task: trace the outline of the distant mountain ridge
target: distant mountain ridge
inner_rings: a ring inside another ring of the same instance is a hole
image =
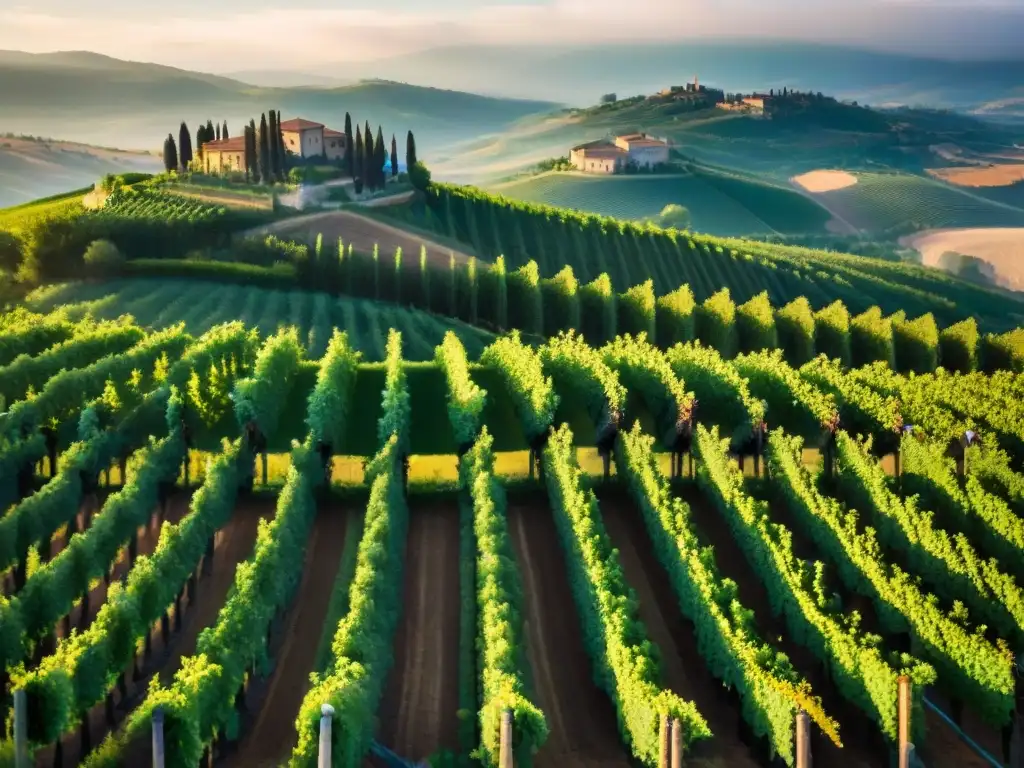
[[[61,52],[41,55],[0,50],[0,132],[53,136],[100,145],[152,149],[184,119],[193,127],[201,120],[226,121],[235,128],[270,109],[279,109],[287,116],[300,116],[334,125],[342,125],[346,111],[361,124],[368,120],[375,129],[380,124],[388,134],[404,135],[407,130],[415,130],[427,159],[433,146],[465,139],[469,130],[474,135],[496,132],[527,115],[551,111],[561,105],[540,100],[508,99],[376,79],[343,86],[259,87],[228,77],[148,63],[129,62],[89,52]]]

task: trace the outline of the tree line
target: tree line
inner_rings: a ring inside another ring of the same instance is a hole
[[[262,114],[258,126],[253,118],[243,129],[244,148],[242,169],[248,181],[268,183],[282,182],[286,179],[289,168],[288,154],[280,127],[281,121],[279,109]],[[169,172],[179,170],[187,172],[195,159],[202,163],[205,145],[211,142],[229,139],[230,135],[227,121],[215,126],[211,119],[204,124],[200,124],[195,133],[195,151],[191,132],[185,120],[180,123],[177,142],[171,132],[164,141],[163,158],[165,170]]]
[[[346,140],[345,164],[349,176],[353,179],[356,194],[383,189],[386,182],[385,162],[390,158],[390,171],[393,178],[398,176],[398,144],[394,133],[391,138],[389,152],[386,146],[382,128],[378,126],[375,139],[369,121],[362,126],[356,125],[353,137],[353,123],[350,113],[346,113],[344,133]],[[281,129],[280,110],[262,114],[258,127],[253,118],[244,128],[244,151],[242,168],[248,181],[271,183],[285,180],[291,165]],[[192,134],[186,122],[182,120],[176,141],[173,133],[169,133],[164,143],[163,156],[165,171],[188,171],[196,159],[202,162],[204,144],[230,138],[227,121],[216,125],[210,119],[196,129],[194,151]],[[409,130],[406,139],[406,166],[412,174],[418,162],[414,134]]]

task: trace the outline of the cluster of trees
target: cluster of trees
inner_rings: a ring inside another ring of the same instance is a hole
[[[280,111],[272,110],[262,115],[258,128],[253,118],[244,128],[244,152],[243,169],[247,179],[268,184],[285,180],[289,168],[288,156],[280,126]],[[209,142],[230,139],[228,123],[214,125],[209,119],[205,124],[200,124],[195,133],[195,150],[190,130],[185,120],[180,124],[177,142],[170,132],[164,142],[163,156],[165,171],[189,171],[195,159],[202,163],[204,146]]]
[[[351,133],[352,129],[350,114],[346,114],[345,132],[349,149],[347,155],[348,171],[354,181],[355,193],[360,194],[363,190],[374,191],[383,189],[387,181],[386,161],[390,160],[390,170],[392,178],[398,176],[398,150],[396,136],[391,135],[390,150],[386,147],[382,129],[379,125],[375,139],[368,120],[361,130],[357,124],[354,140]],[[411,169],[416,161],[415,139],[411,130],[407,135],[407,146],[406,151],[407,167]]]

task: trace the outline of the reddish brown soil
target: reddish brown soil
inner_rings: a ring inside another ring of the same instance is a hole
[[[685,759],[690,766],[710,765],[743,768],[755,768],[761,763],[750,749],[740,741],[737,728],[739,714],[720,682],[714,679],[701,659],[692,625],[682,615],[667,575],[656,558],[640,512],[623,492],[600,493],[600,506],[606,530],[619,554],[619,559],[629,585],[636,591],[641,619],[647,630],[648,636],[661,652],[662,684],[685,700],[693,702],[706,720],[713,735],[711,739],[697,743]]]
[[[395,645],[395,658],[379,713],[379,742],[408,760],[419,760],[443,749],[458,752],[458,692],[460,608],[459,537],[459,510],[454,502],[437,501],[412,504],[403,575],[404,588],[402,610]]]
[[[620,738],[614,709],[606,694],[594,685],[590,660],[585,650],[578,616],[568,582],[562,550],[546,498],[541,495],[518,497],[510,501],[508,512],[511,536],[524,586],[524,631],[536,699],[546,718],[550,733],[547,741],[534,758],[534,768],[626,768],[630,762]]]
[[[240,503],[229,523],[216,534],[211,574],[198,579],[194,602],[190,605],[187,596],[182,602],[182,623],[178,631],[172,631],[165,644],[158,621],[150,631],[152,655],[144,665],[142,678],[135,682],[131,668],[125,671],[126,697],[114,688],[115,720],[122,723],[144,696],[152,676],[163,671],[164,683],[168,682],[180,665],[181,659],[193,653],[199,633],[214,621],[233,581],[236,566],[250,554],[256,537],[259,519],[273,514],[273,502]],[[98,745],[109,731],[105,705],[101,704],[92,709],[89,716],[93,745]],[[180,494],[168,502],[166,520],[177,524],[189,511],[190,494]],[[81,735],[76,731],[63,738],[64,758],[63,765],[78,765]],[[150,554],[155,548],[159,533],[156,514],[139,539],[139,554]],[[105,597],[105,586],[102,582],[93,593],[90,605],[90,620],[95,617],[101,605],[98,593]],[[52,746],[36,753],[36,765],[54,766]],[[126,558],[118,564],[115,574],[120,574],[126,566]],[[148,758],[149,745],[140,745]]]
[[[293,750],[295,739],[295,720],[304,697],[309,688],[309,674],[314,671],[315,659],[332,595],[332,590],[344,548],[348,514],[345,509],[337,505],[327,504],[320,507],[307,545],[303,576],[285,623],[282,642],[275,655],[275,665],[270,678],[248,701],[249,713],[238,748],[225,757],[224,765],[242,768],[267,768],[279,766]]]

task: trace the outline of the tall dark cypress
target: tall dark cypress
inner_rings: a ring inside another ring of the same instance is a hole
[[[385,145],[381,126],[378,126],[377,136],[374,151],[374,173],[377,180],[376,188],[380,189],[384,188],[386,180],[384,169],[384,165],[386,154]]]
[[[265,112],[261,117],[261,121],[259,131],[259,143],[258,147],[260,172],[262,181],[268,184],[273,182],[272,171],[270,167],[269,135],[267,118]]]
[[[243,125],[243,168],[245,172],[247,182],[251,180],[253,154],[251,150],[251,142],[249,125]]]
[[[261,180],[258,157],[257,132],[257,127],[254,119],[251,119],[247,128],[248,138],[249,168],[251,172],[253,181],[258,184]]]
[[[229,134],[227,121],[224,121],[222,130],[221,134],[221,138],[226,140],[230,137]]]
[[[208,120],[206,126],[206,142],[214,141],[216,137],[216,134],[212,120]]]
[[[173,135],[169,133],[164,144],[163,157],[165,170],[169,172],[178,169],[178,153]]]
[[[354,160],[354,190],[356,194],[361,194],[363,189],[363,169],[362,165],[363,161],[363,141],[361,132],[358,125],[356,129]]]
[[[391,174],[393,178],[398,176],[398,165],[397,144],[395,135],[393,134],[391,142],[391,153],[390,157],[391,169]]]
[[[346,153],[346,163],[349,176],[354,177],[355,168],[354,139],[352,132],[352,122],[350,114],[346,111],[344,128]]]
[[[268,128],[269,132],[268,136],[269,140],[268,146],[269,152],[269,159],[272,176],[276,179],[280,177],[280,162],[278,144],[276,139],[277,133],[277,118],[275,110],[270,110],[268,114]]]
[[[216,126],[215,137],[216,135],[216,140],[219,141],[222,139],[221,130],[221,125],[218,123]]]
[[[187,171],[193,159],[192,140],[189,129],[186,123],[182,121],[179,131],[179,140],[178,144],[180,165],[183,171]]]
[[[278,150],[279,164],[279,181],[284,182],[288,172],[288,154],[285,146],[283,134],[281,127],[281,112],[277,109],[275,122],[276,126],[275,138]]]
[[[412,167],[417,163],[416,146],[414,136],[411,130],[409,130],[407,136],[406,162],[407,170],[411,171]]]

